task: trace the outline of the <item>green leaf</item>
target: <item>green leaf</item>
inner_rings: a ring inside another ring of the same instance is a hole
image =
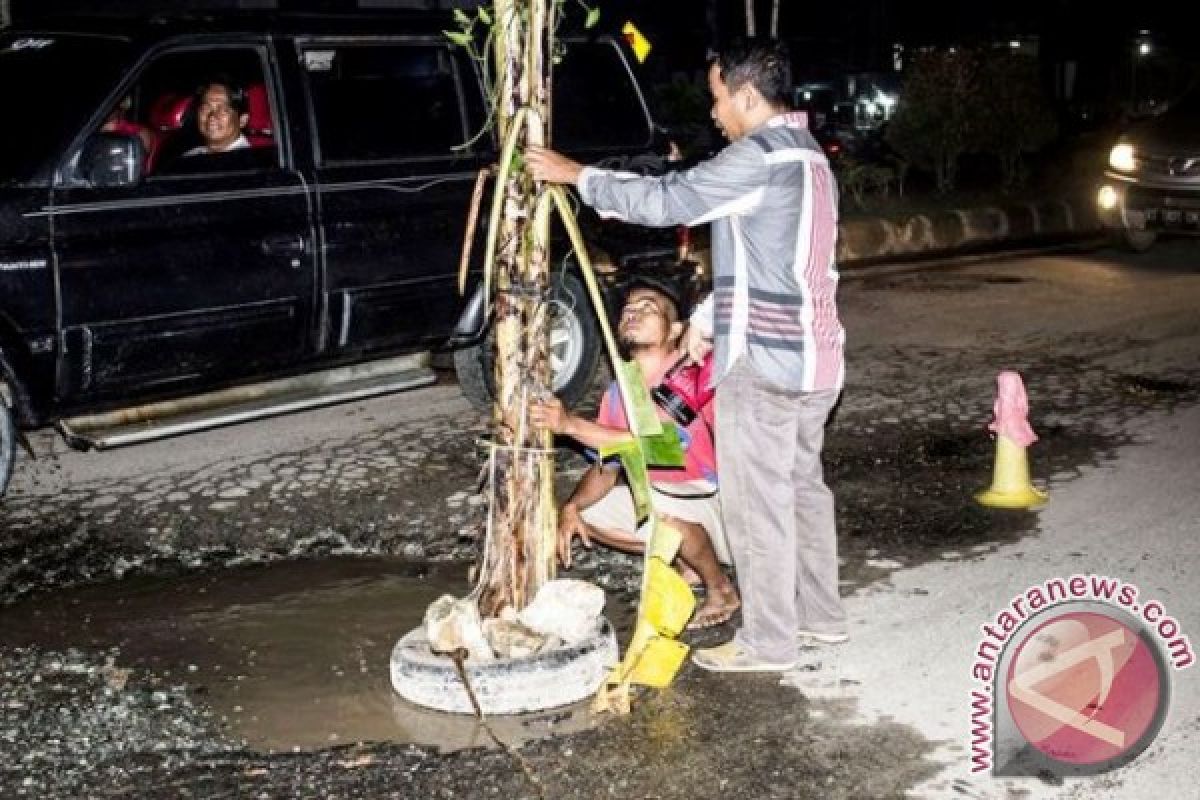
[[[443,31],[444,35],[453,43],[463,47],[467,47],[471,44],[471,39],[470,35],[462,31]]]
[[[640,437],[641,450],[646,464],[661,467],[683,467],[685,455],[677,427],[672,424],[665,424],[659,434]]]
[[[523,154],[518,148],[513,151],[512,159],[510,163],[510,175],[519,175],[525,171],[525,163],[523,158]]]
[[[456,22],[465,29],[471,25],[471,20],[460,8],[455,8],[453,12],[453,16]]]
[[[629,438],[599,448],[600,457],[606,460],[616,455],[620,460],[625,472],[626,483],[630,490],[635,508],[635,516],[639,523],[647,517],[651,509],[650,485],[641,443],[637,439]]]
[[[490,27],[492,24],[492,18],[488,11],[482,6],[477,9],[479,20]]]
[[[656,406],[652,400],[639,365],[636,361],[621,361],[614,365],[630,429],[640,436],[651,436],[660,433],[663,427],[658,415]]]
[[[599,22],[600,16],[600,8],[589,8],[588,11],[585,22],[585,28],[589,29],[595,26]]]

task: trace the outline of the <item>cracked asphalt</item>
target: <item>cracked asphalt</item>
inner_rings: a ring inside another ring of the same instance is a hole
[[[507,750],[417,740],[384,697],[388,624],[401,634],[424,606],[399,612],[344,645],[361,649],[362,676],[337,691],[318,645],[293,651],[317,664],[292,673],[260,652],[281,651],[284,630],[302,642],[337,637],[335,616],[321,630],[309,610],[254,629],[254,649],[221,626],[234,609],[282,607],[302,594],[337,596],[343,614],[369,616],[401,579],[464,589],[486,502],[477,492],[486,419],[468,407],[450,376],[428,389],[105,453],[74,453],[47,432],[33,436],[37,460],[22,455],[0,512],[0,792],[6,797],[781,797],[1135,797],[1171,758],[1150,755],[1096,783],[981,778],[966,772],[967,696],[939,693],[969,671],[973,631],[1013,592],[1060,571],[1093,569],[1107,558],[1177,605],[1180,622],[1198,624],[1185,587],[1196,521],[1194,458],[1181,443],[1199,432],[1195,411],[1200,393],[1200,250],[1191,242],[1168,242],[1147,255],[1129,256],[1111,251],[1003,260],[938,271],[870,270],[845,274],[840,297],[848,335],[848,385],[827,434],[826,476],[837,497],[843,589],[851,614],[851,645],[814,652],[794,675],[729,678],[686,669],[670,691],[640,693],[628,718],[544,717],[512,735]],[[1045,512],[998,512],[977,507],[970,497],[989,483],[994,447],[987,433],[997,371],[1017,368],[1025,378],[1037,442],[1029,451],[1033,475],[1052,495]],[[295,715],[304,747],[264,746],[233,706],[232,672],[270,680],[281,693],[357,692],[371,723],[350,738],[326,738],[321,716]],[[609,590],[611,613],[626,636],[639,568],[635,560],[589,550],[570,574],[595,580]],[[1161,512],[1173,508],[1162,546],[1115,558],[1140,542],[1089,546],[1121,514]],[[1175,706],[1160,741],[1197,756],[1187,733],[1200,716],[1190,673],[1180,673]],[[1105,499],[1154,474],[1154,482],[1102,516],[1088,516]],[[566,492],[584,462],[564,449],[558,490]],[[729,626],[693,638],[700,645],[729,636]]]

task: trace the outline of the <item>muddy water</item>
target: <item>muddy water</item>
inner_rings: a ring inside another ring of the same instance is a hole
[[[169,685],[186,684],[229,733],[243,739],[250,748],[264,752],[311,749],[358,742],[385,741],[431,745],[446,751],[492,744],[486,732],[471,716],[443,714],[415,707],[395,695],[390,685],[389,656],[396,639],[419,624],[426,606],[444,592],[461,596],[468,591],[465,568],[420,569],[383,558],[288,562],[175,578],[133,579],[38,597],[0,610],[0,627],[7,645],[54,648],[118,649],[117,666],[149,669]],[[507,743],[580,730],[593,724],[585,705],[531,715],[489,718],[489,726]]]

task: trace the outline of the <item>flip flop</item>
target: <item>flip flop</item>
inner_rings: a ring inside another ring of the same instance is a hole
[[[685,628],[692,631],[707,629],[721,625],[730,620],[735,613],[740,609],[740,599],[732,605],[726,605],[715,608],[702,608],[696,613]]]

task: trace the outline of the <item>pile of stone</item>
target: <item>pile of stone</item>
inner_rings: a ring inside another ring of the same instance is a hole
[[[503,659],[524,658],[567,646],[577,645],[595,634],[605,602],[604,590],[583,580],[560,579],[546,583],[528,606],[520,611],[506,607],[497,618],[481,619],[474,597],[458,598],[446,594],[431,604],[424,617],[424,629],[432,652],[442,654],[453,653],[461,649],[468,651],[467,664],[478,664]]]

